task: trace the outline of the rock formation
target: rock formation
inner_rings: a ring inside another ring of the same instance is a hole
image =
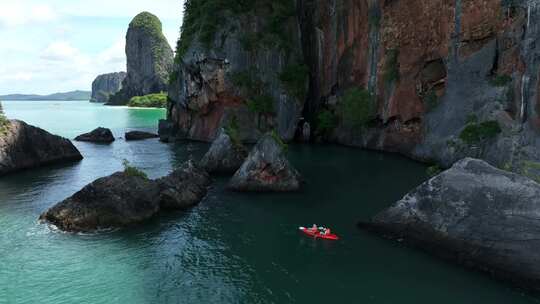
[[[172,137],[173,139],[174,137],[175,130],[174,123],[168,120],[162,119],[161,119],[158,124],[158,132],[160,139],[160,141],[165,142],[170,142]]]
[[[241,121],[241,140],[250,142],[255,141],[267,130],[275,128],[286,141],[292,139],[300,117],[305,117],[315,134],[325,134],[326,140],[347,145],[401,153],[419,160],[435,161],[445,167],[462,158],[472,156],[520,172],[526,170],[527,163],[540,161],[540,141],[536,140],[540,127],[538,95],[540,62],[536,60],[540,55],[540,6],[533,1],[465,0],[324,1],[316,0],[284,1],[258,0],[238,10],[235,6],[201,6],[202,0],[192,0],[187,8],[169,95],[172,101],[167,116],[173,127],[162,129],[183,138],[208,141],[215,139],[220,128],[234,115]],[[216,16],[219,26],[211,27],[203,22],[205,16]]]
[[[242,4],[241,13],[222,8],[216,3],[208,3],[204,9],[199,8],[201,1],[189,1],[186,12],[187,16],[182,28],[182,38],[178,45],[176,66],[171,76],[169,95],[172,101],[168,114],[169,120],[174,122],[177,137],[211,142],[217,137],[219,130],[235,116],[242,127],[239,134],[241,140],[247,142],[256,142],[267,131],[275,129],[281,137],[288,141],[292,139],[295,133],[297,123],[303,108],[308,80],[308,72],[302,62],[302,52],[294,1],[254,1],[263,3]],[[213,29],[203,21],[208,17],[219,22]],[[204,16],[195,17],[198,12],[203,12]]]
[[[206,194],[207,192],[207,188],[210,184],[210,177],[206,171],[196,166],[191,162],[186,162],[180,169],[176,170],[167,176],[157,180],[160,191],[160,207],[163,209],[169,209],[180,210],[189,208],[199,203]]]
[[[115,141],[115,139],[111,130],[106,128],[105,128],[100,127],[88,133],[82,134],[76,137],[75,141],[91,142],[98,143],[111,143]]]
[[[248,154],[246,148],[239,142],[235,143],[223,128],[220,133],[220,134],[212,144],[208,152],[204,156],[200,164],[208,173],[220,173],[224,174],[231,173],[235,173],[242,165]]]
[[[92,85],[92,89],[91,102],[105,103],[108,102],[110,97],[120,91],[122,87],[122,83],[126,77],[126,72],[119,72],[113,73],[100,75],[93,81]]]
[[[452,168],[431,179],[408,194],[400,201],[375,217],[372,222],[361,225],[390,237],[401,238],[434,254],[467,266],[488,272],[498,278],[508,280],[530,289],[540,290],[540,265],[537,253],[540,248],[540,185],[534,181],[522,176],[497,169],[480,160],[465,159],[455,164]]]
[[[287,159],[285,153],[285,147],[276,134],[267,133],[256,145],[238,171],[234,175],[229,184],[229,188],[236,191],[273,192],[282,192],[299,190],[301,186],[301,176],[292,166]]]
[[[84,159],[77,148],[67,139],[49,133],[39,128],[27,124],[18,120],[11,120],[6,126],[1,128],[0,133],[0,176],[18,171],[61,162],[72,161],[76,161]]]
[[[168,89],[169,75],[172,70],[173,64],[173,52],[162,32],[162,25],[159,19],[155,16],[147,12],[143,12],[136,16],[130,23],[126,38],[127,76],[122,85],[122,89],[116,94],[111,97],[108,103],[110,105],[125,105],[133,96],[142,96],[154,93],[159,93]]]
[[[157,180],[151,180],[140,174],[134,174],[127,171],[119,172],[107,177],[101,178],[88,185],[71,197],[59,203],[42,214],[40,220],[53,224],[62,230],[72,232],[90,232],[102,229],[121,228],[142,222],[154,216],[163,209],[184,209],[192,206],[199,202],[206,194],[206,188],[209,184],[210,180],[206,172],[197,168],[188,162],[168,176]]]
[[[146,139],[157,138],[159,137],[159,135],[152,133],[140,131],[130,131],[125,133],[125,140],[128,141],[142,140]]]

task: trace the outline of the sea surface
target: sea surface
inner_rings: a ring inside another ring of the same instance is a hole
[[[164,110],[107,107],[87,102],[3,101],[7,115],[69,138],[100,126],[111,128],[118,140],[110,145],[75,143],[85,157],[81,162],[38,169],[0,178],[0,303],[239,303],[439,303],[539,303],[535,298],[481,274],[465,270],[393,241],[382,239],[356,229],[356,222],[368,219],[403,196],[408,191],[426,179],[425,166],[402,157],[335,146],[289,145],[289,158],[305,177],[306,185],[302,192],[289,194],[239,194],[225,191],[226,178],[217,178],[203,203],[190,211],[166,213],[143,225],[124,230],[95,234],[69,234],[59,232],[37,221],[38,216],[49,207],[68,197],[93,180],[120,170],[124,158],[154,177],[161,177],[189,158],[198,159],[209,148],[206,144],[184,142],[166,145],[156,140],[126,143],[122,138],[126,130],[156,131],[157,121],[165,116]],[[342,239],[336,242],[310,239],[298,233],[298,227],[315,223],[331,227]]]

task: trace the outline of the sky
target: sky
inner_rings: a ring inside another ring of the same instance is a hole
[[[97,75],[101,74],[126,70],[125,48],[125,36],[129,23],[134,16],[143,11],[148,11],[159,17],[163,24],[163,32],[174,50],[182,21],[183,0],[0,0],[0,89],[0,95],[17,93],[32,94],[46,94],[76,90],[91,90],[91,84]]]

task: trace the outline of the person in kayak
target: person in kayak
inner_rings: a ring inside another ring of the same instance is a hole
[[[324,235],[328,235],[332,233],[331,232],[330,228],[326,228],[328,229],[325,229],[323,233]]]
[[[314,223],[311,229],[311,232],[316,233],[318,233],[318,229],[319,229],[317,225],[315,224]]]

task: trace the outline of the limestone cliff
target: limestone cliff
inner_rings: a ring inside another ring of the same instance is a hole
[[[539,51],[535,43],[538,38],[540,11],[533,1],[468,0],[354,1],[329,1],[303,0],[301,4],[304,47],[313,76],[311,80],[309,117],[314,120],[325,110],[335,115],[335,128],[329,132],[332,139],[344,144],[402,153],[421,160],[436,161],[447,166],[467,155],[485,159],[496,165],[523,171],[529,160],[539,159],[534,147],[538,123],[536,110],[538,63],[534,61]],[[368,91],[370,98],[364,98],[373,108],[346,104],[354,99],[350,88],[360,88]],[[361,114],[364,108],[368,108],[369,118],[360,126],[343,114],[343,108],[355,110]]]
[[[233,1],[222,4],[218,1],[192,1],[187,2],[182,34],[178,47],[175,69],[168,95],[173,102],[169,110],[169,119],[175,122],[179,136],[198,140],[211,141],[217,136],[218,130],[232,119],[236,119],[241,127],[240,136],[243,141],[254,142],[267,131],[274,129],[284,138],[289,140],[293,138],[304,104],[307,87],[307,73],[303,60],[295,3],[288,0],[273,1],[267,0],[241,2]]]
[[[127,31],[126,40],[127,75],[122,85],[122,89],[118,93],[111,97],[108,104],[115,105],[125,105],[131,97],[138,96],[167,91],[169,76],[173,66],[173,52],[162,32],[162,25],[159,19],[155,16],[147,12],[143,12],[136,16],[131,22]]]
[[[126,77],[126,72],[118,72],[116,73],[112,73],[100,75],[93,81],[92,85],[92,89],[91,102],[105,103],[109,101],[110,96],[116,94],[122,87],[122,83]]]
[[[219,128],[234,116],[239,120],[244,141],[255,141],[266,129],[276,129],[284,139],[292,140],[302,116],[316,129],[313,137],[348,145],[401,153],[420,160],[437,162],[445,166],[467,156],[485,159],[495,165],[524,173],[534,171],[540,156],[536,147],[540,129],[538,83],[540,47],[540,7],[535,1],[523,0],[297,0],[230,2],[192,0],[187,3],[183,30],[169,94],[173,101],[169,110],[169,118],[180,137],[208,141],[214,138]],[[305,87],[303,77],[309,75],[309,85]]]

